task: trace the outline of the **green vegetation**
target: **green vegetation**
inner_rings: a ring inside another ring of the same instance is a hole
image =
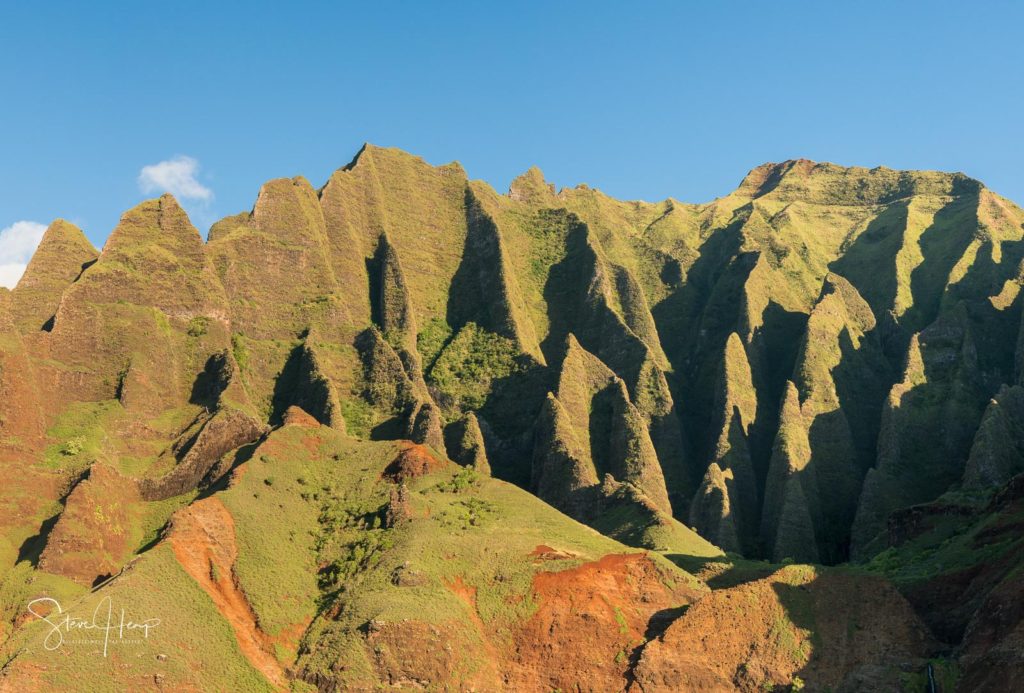
[[[461,493],[473,488],[478,487],[480,483],[480,478],[478,472],[474,469],[470,467],[463,467],[449,481],[438,484],[439,490],[448,491],[454,493]]]
[[[346,430],[352,435],[359,438],[369,438],[370,432],[375,419],[374,411],[370,404],[361,398],[357,397],[349,397],[341,401],[342,415],[346,425]]]
[[[424,369],[429,370],[447,343],[451,339],[452,331],[446,320],[438,317],[433,317],[425,324],[417,336],[417,349],[423,361]]]
[[[883,575],[901,585],[917,584],[945,574],[963,571],[979,565],[995,565],[1004,557],[1024,546],[1024,539],[1014,532],[999,529],[1015,520],[998,514],[981,514],[967,517],[952,515],[938,518],[928,530],[912,540],[895,547],[888,548],[874,556],[864,567],[867,571]]]
[[[421,624],[450,647],[451,688],[480,688],[474,678],[536,609],[535,575],[573,568],[611,553],[650,551],[663,583],[729,587],[765,576],[782,564],[791,587],[819,577],[811,564],[865,559],[852,573],[876,585],[883,576],[910,593],[999,565],[992,586],[1014,573],[1022,545],[1013,511],[989,509],[998,491],[1021,467],[1024,438],[1020,329],[1024,211],[962,175],[851,168],[798,160],[759,167],[731,194],[705,205],[619,201],[586,186],[555,192],[535,168],[515,180],[507,197],[468,177],[457,163],[435,168],[403,152],[369,146],[319,192],[302,177],[267,182],[252,210],[216,223],[207,245],[172,197],[148,201],[127,212],[100,256],[76,228],[59,221],[47,233],[23,286],[0,297],[0,472],[10,487],[0,508],[0,634],[2,663],[39,629],[13,630],[17,605],[43,589],[89,606],[106,593],[166,618],[165,634],[178,650],[164,662],[150,652],[116,661],[116,688],[164,676],[168,687],[260,690],[268,685],[240,650],[230,624],[164,540],[173,513],[213,498],[229,511],[238,555],[231,574],[279,665],[341,689],[375,688],[383,668],[398,681],[421,681],[388,660],[409,623]],[[813,603],[798,586],[767,628],[773,651],[800,670],[820,647]],[[68,570],[38,559],[47,543],[74,563],[133,567],[95,594],[48,571]],[[205,439],[195,438],[211,413],[234,407],[276,427],[292,405],[318,419],[259,437],[229,421]],[[435,449],[441,468],[394,485],[384,474],[408,437]],[[40,670],[43,688],[93,684],[83,655],[71,654],[65,666]],[[181,470],[196,473],[164,500],[139,500],[133,486]],[[69,504],[64,498],[91,467],[94,480],[113,469],[124,477]],[[616,644],[599,663],[625,667],[639,643]],[[586,528],[499,478],[513,481],[589,523]],[[957,662],[934,661],[944,687],[960,678]],[[611,603],[619,636],[629,633],[627,607]],[[225,566],[210,562],[208,578],[226,583]],[[908,504],[925,504],[919,515],[892,515]],[[904,688],[920,687],[920,673],[904,673]],[[853,618],[842,625],[852,640],[862,629]],[[973,582],[964,603],[985,603]]]
[[[204,316],[196,316],[190,320],[187,330],[187,334],[191,337],[196,338],[201,337],[207,334],[208,330],[209,319]]]
[[[459,528],[466,530],[471,527],[481,527],[491,520],[494,513],[494,505],[488,501],[476,498],[471,498],[453,503],[439,518],[442,525],[451,528]]]
[[[108,428],[123,415],[120,405],[115,400],[96,403],[77,403],[67,407],[47,432],[48,438],[53,441],[47,448],[44,455],[45,465],[50,468],[73,472],[85,468],[93,461],[104,455]]]
[[[361,647],[343,644],[357,642],[367,621],[400,622],[407,618],[442,625],[454,618],[470,622],[466,607],[446,586],[459,579],[476,589],[476,611],[484,623],[513,625],[534,611],[529,582],[536,570],[561,570],[623,547],[583,528],[522,491],[504,483],[481,477],[474,470],[451,465],[441,472],[409,481],[408,502],[413,520],[391,527],[386,526],[392,486],[381,482],[381,471],[399,451],[392,443],[356,443],[323,429],[318,433],[288,427],[274,434],[255,457],[271,460],[251,467],[224,496],[234,515],[242,507],[264,508],[259,547],[262,552],[281,550],[287,542],[283,527],[315,527],[310,534],[297,533],[305,551],[289,559],[290,564],[312,559],[321,566],[315,595],[306,588],[302,594],[321,613],[332,612],[332,604],[344,603],[338,620],[317,618],[311,628],[312,638],[328,638],[337,645],[329,652],[311,654],[307,665],[316,670],[329,664],[321,656],[342,657],[352,675],[370,671]],[[259,594],[290,594],[303,576],[301,569],[269,579],[261,561],[244,560],[240,551],[238,574],[261,620],[271,624],[282,620],[273,616],[278,607]],[[535,564],[528,556],[539,544],[553,543],[580,557]],[[282,496],[252,498],[252,492],[271,472],[276,479],[271,492]],[[301,488],[317,488],[317,498],[302,499]],[[668,577],[692,579],[659,563]],[[316,440],[317,455],[311,455],[309,440]],[[287,495],[288,479],[294,479],[296,487]],[[274,539],[280,523],[282,537]]]
[[[440,353],[427,374],[428,382],[439,391],[442,405],[449,411],[462,411],[478,409],[484,405],[491,391],[492,383],[508,376],[517,370],[517,360],[518,350],[512,341],[482,329],[472,322],[466,324]]]
[[[233,356],[240,369],[244,372],[249,369],[250,363],[250,355],[246,343],[244,335],[240,333],[233,333],[231,336],[231,341]]]
[[[960,670],[956,661],[940,658],[929,660],[937,689],[942,692],[957,690],[957,685],[960,675]],[[924,671],[911,673],[903,672],[900,677],[900,690],[904,693],[912,693],[929,690],[929,679],[926,667]]]

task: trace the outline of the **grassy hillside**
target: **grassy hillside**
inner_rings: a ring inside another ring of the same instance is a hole
[[[318,190],[303,177],[275,179],[262,186],[251,211],[220,220],[205,243],[172,196],[145,202],[126,213],[100,253],[70,223],[54,221],[18,287],[0,292],[0,592],[4,675],[45,687],[83,675],[125,686],[156,680],[215,688],[232,679],[258,686],[355,690],[443,681],[454,688],[621,688],[680,680],[662,670],[672,659],[649,644],[709,590],[794,583],[789,573],[769,579],[779,564],[800,561],[831,566],[853,561],[905,593],[918,614],[893,606],[901,627],[887,632],[916,664],[940,650],[968,665],[976,655],[968,620],[983,625],[1010,586],[968,588],[958,628],[945,629],[918,591],[945,579],[948,566],[1018,565],[1016,554],[977,539],[1003,518],[1024,450],[1020,287],[1024,281],[1024,210],[962,174],[853,168],[798,160],[756,167],[731,194],[708,203],[618,201],[585,185],[557,191],[533,168],[500,194],[453,163],[435,167],[403,151],[367,145]],[[57,668],[40,656],[22,605],[28,594],[54,593],[88,606],[109,595],[159,612],[171,603],[142,589],[173,594],[186,613],[178,625],[165,624],[195,667],[159,653],[91,672],[86,655]],[[689,674],[708,685],[790,685],[869,681],[870,648],[836,672],[809,658],[799,667],[736,661]],[[934,550],[902,534],[922,514],[952,522]],[[196,667],[220,659],[217,679],[195,679]],[[990,634],[985,642],[1012,652],[1012,639]],[[772,627],[749,634],[757,642],[782,636]],[[922,673],[886,668],[887,681]],[[919,617],[932,632],[909,641]],[[828,577],[822,595],[847,589]]]

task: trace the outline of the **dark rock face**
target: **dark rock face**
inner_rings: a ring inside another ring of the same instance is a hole
[[[479,422],[475,414],[470,412],[463,418],[449,425],[445,430],[445,443],[449,454],[454,461],[461,465],[474,468],[479,473],[490,475],[491,469],[487,458],[485,438]]]
[[[224,409],[216,412],[200,425],[199,431],[182,445],[180,458],[172,470],[157,478],[144,478],[139,481],[139,492],[144,500],[152,501],[166,499],[195,489],[216,468],[222,457],[233,450],[257,440],[265,431],[265,427],[244,412],[234,409]]]

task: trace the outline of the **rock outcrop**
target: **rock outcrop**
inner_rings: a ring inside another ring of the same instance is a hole
[[[446,448],[451,458],[459,464],[467,467],[471,467],[481,474],[490,475],[491,471],[486,452],[486,441],[479,422],[475,414],[470,412],[461,419],[449,425],[445,430],[445,438]]]

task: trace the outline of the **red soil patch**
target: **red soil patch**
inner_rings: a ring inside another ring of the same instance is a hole
[[[909,662],[923,664],[932,644],[926,630],[909,605],[887,581],[878,578],[829,572],[818,577],[792,569],[781,570],[767,578],[716,591],[702,599],[669,625],[662,636],[646,644],[633,671],[634,681],[630,691],[761,691],[767,683],[777,686],[790,684],[798,676],[821,687],[839,688],[848,675],[873,677],[848,690],[888,690],[898,683],[898,667]]]
[[[312,455],[317,455],[322,444],[322,440],[318,437],[314,435],[310,435],[303,438],[301,442],[304,448]]]
[[[374,663],[378,679],[387,686],[490,691],[538,691],[563,690],[620,691],[626,689],[632,656],[659,612],[675,613],[675,609],[696,599],[701,594],[684,583],[673,584],[673,576],[663,570],[648,555],[642,554],[612,555],[560,572],[543,571],[535,574],[531,590],[537,608],[527,621],[512,625],[500,619],[491,625],[483,622],[477,611],[477,590],[460,576],[445,582],[446,587],[467,606],[469,626],[463,617],[442,623],[371,621],[367,629],[366,652]],[[540,555],[552,547],[540,546]]]
[[[420,444],[407,443],[405,447],[391,463],[384,470],[382,477],[396,483],[402,483],[414,478],[420,477],[439,470],[446,466],[446,462],[435,455],[427,446]]]
[[[286,426],[296,426],[308,428],[318,428],[322,425],[315,418],[297,406],[289,406],[284,414],[283,423]]]
[[[471,611],[471,615],[476,616],[477,620],[479,619],[476,606],[476,597],[477,589],[466,584],[461,576],[457,576],[454,580],[445,582],[446,586],[469,606]]]
[[[234,631],[240,649],[252,665],[277,687],[283,689],[287,683],[287,676],[273,653],[274,640],[260,629],[253,611],[245,595],[234,580],[234,566],[237,556],[233,518],[230,513],[216,497],[210,497],[194,504],[175,514],[169,534],[169,539],[176,558],[185,570],[208,594]]]
[[[493,664],[479,642],[462,622],[431,624],[418,621],[370,622],[366,645],[367,654],[376,671],[376,682],[345,683],[324,690],[350,691],[364,691],[389,689],[411,690],[492,691],[514,690],[500,685],[493,672]]]
[[[470,619],[474,625],[483,643],[487,658],[486,674],[489,678],[493,678],[495,674],[494,667],[502,657],[487,636],[487,629],[479,615],[476,602],[477,588],[466,584],[461,576],[457,576],[452,582],[444,582],[448,588],[466,604]]]
[[[697,599],[700,594],[683,584],[673,585],[670,578],[644,553],[633,554],[612,554],[569,570],[536,573],[533,583],[534,599],[538,605],[535,613],[515,634],[514,667],[507,678],[511,690],[574,690],[577,683],[586,681],[589,690],[623,690],[632,652],[643,641],[652,617],[658,612],[678,607]]]
[[[59,498],[66,491],[67,479],[65,475],[34,470],[27,462],[27,458],[8,449],[0,449],[0,526],[4,536],[17,546],[20,541],[37,533],[46,514],[48,505]]]

